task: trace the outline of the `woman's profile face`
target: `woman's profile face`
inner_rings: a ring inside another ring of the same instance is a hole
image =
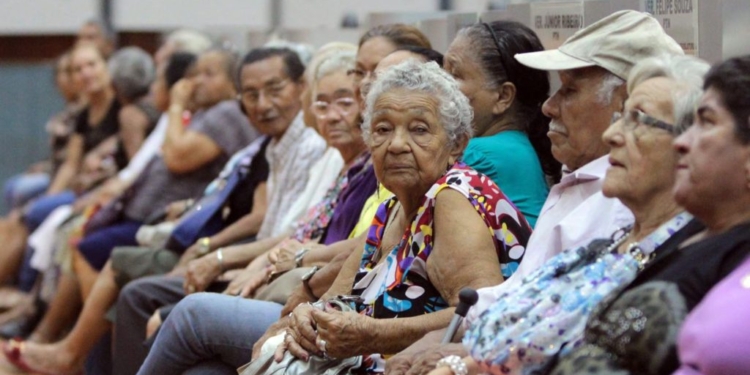
[[[374,71],[381,60],[396,50],[396,46],[388,39],[384,37],[375,37],[368,40],[361,45],[357,52],[355,67],[352,71],[352,75],[355,81],[357,88],[357,96],[358,100],[363,100],[362,96],[359,90],[363,81],[369,80],[371,75]]]
[[[78,92],[75,81],[72,76],[73,68],[72,70],[71,59],[68,55],[59,60],[56,69],[55,82],[59,91],[66,101],[70,102],[76,99]]]
[[[392,89],[381,94],[375,101],[373,106],[370,127],[370,147],[375,171],[379,181],[388,189],[396,194],[413,194],[417,192],[424,194],[446,171],[460,153],[457,146],[451,145],[447,134],[441,123],[438,100],[429,94],[401,89]]]
[[[602,189],[604,196],[618,198],[627,205],[631,202],[646,202],[656,194],[670,192],[674,185],[674,172],[678,155],[671,146],[674,136],[672,131],[652,126],[644,123],[644,115],[670,125],[674,123],[673,103],[672,98],[681,86],[677,81],[667,78],[652,78],[637,85],[625,103],[621,118],[612,124],[603,134],[603,141],[610,146],[609,160],[611,165],[607,170]]]
[[[677,168],[676,181],[674,191],[676,200],[693,214],[700,218],[713,210],[716,202],[721,200],[731,201],[748,193],[748,175],[750,168],[750,146],[742,143],[736,134],[736,124],[733,116],[723,103],[722,93],[712,87],[705,91],[700,101],[693,126],[675,140],[675,147],[680,155]]]
[[[95,93],[106,89],[112,84],[106,63],[96,48],[92,46],[87,45],[76,48],[72,54],[72,60],[73,76],[79,88],[84,92],[88,94]]]
[[[474,112],[473,126],[476,134],[481,134],[485,128],[489,126],[494,116],[492,110],[495,103],[498,99],[499,93],[488,89],[491,78],[486,75],[478,57],[471,46],[469,39],[464,36],[458,36],[450,45],[444,57],[444,70],[453,76],[456,80],[462,93],[468,98]]]
[[[322,77],[318,80],[314,92],[312,111],[315,115],[319,133],[325,138],[328,144],[338,149],[347,148],[356,143],[360,143],[360,150],[364,147],[358,119],[360,111],[359,103],[356,99],[354,79],[347,75],[346,71],[342,70]]]

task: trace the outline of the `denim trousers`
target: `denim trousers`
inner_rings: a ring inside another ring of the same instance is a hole
[[[253,345],[279,317],[282,306],[276,303],[249,299],[212,293],[198,293],[187,297],[176,306],[163,324],[149,353],[138,374],[180,375],[184,373],[217,374],[236,375],[236,369],[250,361]]]

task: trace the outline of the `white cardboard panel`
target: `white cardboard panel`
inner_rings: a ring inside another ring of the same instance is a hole
[[[113,22],[118,29],[131,31],[144,30],[167,30],[185,27],[189,27],[207,31],[215,27],[222,28],[245,28],[249,30],[265,30],[271,27],[271,2],[277,0],[180,0],[112,0]]]
[[[723,38],[721,42],[722,48],[721,53],[717,54],[715,58],[727,58],[750,54],[750,43],[747,42],[750,35],[750,25],[748,21],[750,18],[750,2],[747,0],[723,0],[723,13],[721,16],[723,23],[722,34]],[[701,25],[702,30],[707,33],[711,33],[720,28],[715,24],[715,20],[707,19],[705,23]],[[710,48],[714,45],[709,41],[703,42],[705,48]]]
[[[15,34],[74,34],[85,21],[97,17],[99,10],[98,5],[100,0],[0,0],[0,34],[10,35]]]
[[[432,12],[438,10],[438,2],[434,0],[380,0],[376,1],[368,0],[272,0],[282,2],[282,8],[281,27],[294,29],[309,28],[315,29],[321,27],[336,28],[340,26],[345,14],[355,14],[360,22],[360,27],[367,27],[366,21],[369,13],[393,13]]]

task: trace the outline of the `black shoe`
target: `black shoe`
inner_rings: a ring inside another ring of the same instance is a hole
[[[20,338],[25,338],[29,336],[40,322],[46,311],[46,304],[37,298],[34,304],[34,311],[30,313],[22,315],[8,322],[0,327],[0,335],[3,339]]]

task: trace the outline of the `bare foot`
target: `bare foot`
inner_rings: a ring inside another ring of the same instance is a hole
[[[83,369],[85,358],[76,359],[61,343],[51,344],[40,344],[26,341],[22,345],[19,361],[32,370],[32,373],[49,374],[81,374]]]

